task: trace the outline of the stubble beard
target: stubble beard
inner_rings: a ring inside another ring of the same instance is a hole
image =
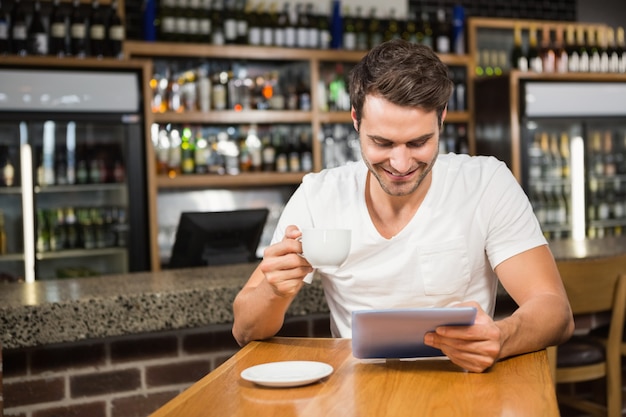
[[[382,164],[371,164],[369,160],[362,154],[362,158],[368,168],[369,172],[375,177],[383,191],[388,195],[400,197],[410,195],[416,191],[431,171],[438,156],[438,151],[433,158],[423,171],[419,175],[417,179],[415,179],[413,183],[406,183],[398,184],[394,182],[390,184],[385,181],[385,174],[379,171],[387,171],[382,166]],[[426,165],[422,163],[419,165],[423,166]]]

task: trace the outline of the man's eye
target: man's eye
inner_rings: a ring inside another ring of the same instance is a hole
[[[384,141],[385,142],[379,141],[374,141],[374,143],[377,147],[386,148],[387,148],[392,146],[392,143]]]
[[[426,141],[417,141],[415,142],[410,142],[406,145],[409,147],[414,148],[419,148],[425,145],[426,143]]]

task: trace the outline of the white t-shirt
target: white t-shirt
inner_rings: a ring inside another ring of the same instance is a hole
[[[282,240],[286,226],[294,224],[300,228],[348,228],[353,230],[350,255],[341,267],[333,269],[322,268],[318,270],[331,314],[331,330],[334,337],[351,337],[351,312],[358,309],[424,307],[442,307],[465,301],[477,301],[488,314],[493,314],[498,280],[493,270],[499,263],[516,254],[547,243],[527,197],[505,164],[491,157],[448,154],[439,156],[433,168],[432,184],[423,202],[413,218],[400,233],[390,239],[382,237],[372,223],[365,203],[366,165],[361,161],[307,175],[285,207],[273,237],[273,243]]]

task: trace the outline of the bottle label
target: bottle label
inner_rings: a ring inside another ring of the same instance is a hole
[[[78,24],[73,24],[71,27],[71,34],[72,38],[79,38],[81,39],[86,37],[86,28],[84,24],[76,23]]]
[[[237,25],[237,21],[234,19],[227,19],[224,23],[224,29],[225,39],[228,41],[232,41],[236,40],[238,33]]]
[[[199,33],[202,35],[206,35],[210,34],[211,30],[211,20],[206,18],[204,18],[200,20],[199,25]]]
[[[52,37],[57,38],[65,38],[66,34],[66,26],[65,24],[61,22],[56,22],[58,23],[53,23],[51,26],[50,32]]]
[[[167,17],[163,17],[161,26],[163,34],[164,33],[170,34],[175,32],[176,28],[176,21],[174,17],[172,16],[165,16]]]
[[[450,51],[450,41],[448,37],[446,36],[441,36],[437,37],[437,42],[436,49],[437,47],[437,52],[442,53],[449,53]]]
[[[188,25],[188,20],[184,17],[177,17],[179,18],[175,18],[175,31],[180,34],[185,34],[187,33]]]
[[[272,46],[273,44],[273,33],[274,35],[272,28],[268,27],[264,27],[262,30],[262,44],[265,46]]]
[[[27,31],[26,26],[20,25],[18,26],[14,26],[13,31],[13,39],[20,40],[26,40],[27,38]]]
[[[274,31],[274,42],[275,46],[277,46],[282,47],[286,45],[285,32],[285,30],[280,28],[276,28]]]
[[[92,25],[90,28],[90,36],[92,40],[101,40],[105,39],[105,29],[104,25],[98,24],[100,25]]]
[[[297,37],[295,28],[291,27],[289,27],[285,29],[285,46],[289,47],[293,47],[296,46],[296,37]]]
[[[119,25],[118,26],[114,26],[110,27],[109,31],[109,35],[110,39],[119,41],[123,41],[125,38],[125,29],[123,26]]]
[[[39,33],[34,35],[34,49],[36,54],[46,55],[48,52],[48,38],[46,34],[44,33]]]
[[[199,32],[199,23],[198,19],[195,19],[191,18],[193,19],[188,19],[188,26],[187,30],[190,35],[197,35]]]
[[[250,45],[260,45],[261,43],[261,36],[262,38],[261,29],[258,27],[252,27],[254,28],[250,28],[248,35],[248,41]]]
[[[351,32],[345,32],[343,38],[343,45],[344,49],[349,50],[355,50],[356,48],[356,34]]]
[[[0,21],[0,39],[8,39],[9,35],[8,37],[9,30],[8,25],[5,21]]]

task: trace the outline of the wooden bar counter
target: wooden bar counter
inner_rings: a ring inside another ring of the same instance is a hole
[[[317,416],[367,417],[394,416],[464,417],[481,416],[515,416],[542,417],[559,416],[557,402],[545,350],[500,361],[486,373],[468,373],[446,359],[434,359],[409,361],[401,360],[369,362],[353,358],[350,339],[294,338],[274,338],[267,341],[250,343],[226,362],[155,412],[150,417],[242,416],[266,417]],[[334,372],[320,381],[305,386],[285,388],[264,387],[242,379],[241,372],[249,367],[263,363],[290,360],[300,360],[326,362],[334,368]]]

